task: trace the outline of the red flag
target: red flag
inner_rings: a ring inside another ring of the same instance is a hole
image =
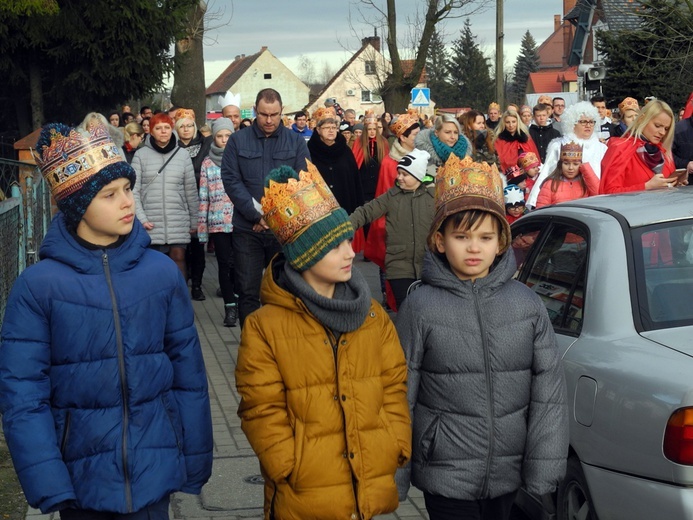
[[[685,105],[684,111],[683,118],[684,119],[691,117],[693,114],[693,92],[691,92],[691,94],[688,99]]]

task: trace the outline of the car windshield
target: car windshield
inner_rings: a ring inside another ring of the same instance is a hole
[[[644,330],[652,330],[693,325],[693,219],[671,222],[634,229],[632,233],[633,242],[637,293],[641,323]]]

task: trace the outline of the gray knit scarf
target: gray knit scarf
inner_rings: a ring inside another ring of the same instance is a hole
[[[285,261],[284,268],[284,280],[290,291],[301,299],[308,309],[315,317],[322,324],[338,335],[345,332],[351,332],[359,328],[363,323],[370,308],[370,290],[365,279],[357,269],[352,269],[352,277],[348,282],[336,284],[334,295],[331,299],[318,294],[289,263]]]
[[[212,142],[208,155],[215,165],[220,167],[221,165],[222,158],[224,151],[224,147],[218,147]]]

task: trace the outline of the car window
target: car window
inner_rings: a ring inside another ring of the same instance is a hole
[[[645,330],[668,328],[693,324],[693,223],[688,220],[639,228],[633,231],[633,239],[637,289],[641,322]]]
[[[521,251],[524,256],[524,265],[520,265],[519,279],[537,293],[545,305],[555,330],[562,333],[576,335],[581,331],[583,317],[585,281],[588,245],[587,232],[574,224],[554,222],[539,236],[540,231],[529,228],[513,228],[513,248],[517,255],[516,245],[520,236],[533,236],[533,231],[537,233],[533,238],[534,243],[529,255],[525,252]]]

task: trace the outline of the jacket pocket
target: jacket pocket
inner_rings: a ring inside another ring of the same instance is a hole
[[[432,459],[435,452],[439,429],[440,417],[436,415],[430,425],[426,429],[421,438],[421,451],[424,464],[427,464]]]
[[[298,419],[296,419],[294,431],[294,446],[295,462],[294,467],[288,479],[288,483],[292,489],[295,489],[299,479],[299,475],[301,464],[304,454],[303,454],[305,442],[305,428],[302,422]]]
[[[66,412],[65,421],[60,446],[60,451],[64,458],[70,431],[71,416],[71,412],[69,410]]]
[[[171,426],[178,449],[182,451],[183,446],[182,441],[182,428],[179,428],[179,421],[177,421],[177,417],[175,408],[171,404],[168,393],[164,393],[161,397],[162,404]]]
[[[293,164],[294,160],[297,155],[296,151],[288,149],[286,150],[277,150],[272,153],[272,158],[274,162],[287,162]]]

